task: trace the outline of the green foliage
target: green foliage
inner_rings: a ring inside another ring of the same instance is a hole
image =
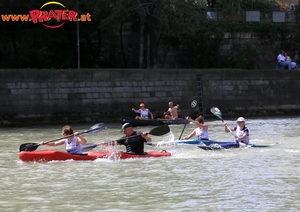
[[[188,60],[189,68],[217,68],[221,67],[222,63],[220,52],[220,45],[222,41],[223,33],[217,29],[213,30],[214,29],[205,30],[203,29],[198,31],[195,36],[186,38],[184,42],[183,42],[186,46],[186,51],[189,59]]]
[[[280,8],[280,3],[279,1],[261,0],[224,0],[220,1],[216,1],[218,2],[216,9],[216,10],[223,13],[224,14],[239,14],[243,13],[244,10],[258,10],[262,11],[271,10],[279,10]]]
[[[130,45],[134,56],[135,64],[139,63],[142,55],[145,60],[145,64],[156,67],[156,60],[159,56],[158,49],[163,47],[167,54],[168,48],[182,57],[180,67],[205,68],[252,68],[259,56],[263,53],[260,47],[250,43],[246,43],[242,45],[234,45],[228,57],[219,51],[224,41],[224,33],[257,33],[265,44],[279,43],[275,49],[286,49],[293,52],[300,48],[298,25],[271,23],[238,23],[222,21],[208,21],[206,12],[213,9],[221,12],[225,17],[229,14],[243,14],[245,10],[252,9],[264,11],[279,10],[280,6],[279,1],[259,0],[227,0],[221,1],[193,0],[106,0],[88,1],[78,0],[78,13],[83,14],[90,13],[92,17],[92,23],[80,23],[80,42],[82,67],[87,68],[98,67],[100,60],[104,42],[109,43],[107,51],[110,57],[105,62],[107,66],[113,66],[122,68],[126,67],[126,47]],[[41,32],[43,27],[31,24],[1,23],[2,28],[0,48],[0,68],[75,68],[77,63],[77,50],[76,23],[69,23],[69,27],[59,30],[50,30]],[[35,0],[27,1],[4,1],[0,3],[0,9],[2,13],[25,13],[32,9],[38,9],[42,4]],[[127,44],[122,44],[122,25],[131,22],[131,32],[133,36],[126,39]],[[77,1],[60,0],[68,7],[76,11]],[[141,39],[140,32],[144,33],[145,43],[141,43]],[[296,19],[299,19],[299,5],[296,11]],[[140,46],[144,47],[145,55],[141,54]],[[139,30],[144,27],[144,31]]]
[[[229,68],[245,69],[254,69],[257,64],[257,61],[259,61],[259,58],[264,55],[264,52],[262,48],[255,46],[248,42],[244,44],[238,44],[234,45],[232,51],[231,55],[227,56],[227,64],[223,64]]]

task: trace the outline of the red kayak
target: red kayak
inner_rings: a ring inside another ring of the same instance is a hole
[[[19,153],[19,159],[25,162],[42,162],[55,161],[76,160],[88,160],[90,161],[95,160],[99,158],[107,158],[122,159],[135,158],[139,158],[158,157],[171,156],[171,153],[164,150],[160,152],[146,152],[145,154],[141,155],[131,154],[123,152],[111,152],[107,151],[97,152],[89,152],[86,154],[76,155],[78,154],[70,154],[66,152],[54,150],[40,150],[36,151],[23,151]]]

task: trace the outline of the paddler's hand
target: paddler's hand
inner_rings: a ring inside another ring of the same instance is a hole
[[[104,146],[108,146],[108,142],[103,141],[103,142],[100,143],[100,145]]]
[[[118,145],[117,141],[109,141],[107,142],[102,142],[98,145],[107,146],[113,146]]]
[[[39,145],[45,145],[45,142],[40,142]]]
[[[143,132],[141,135],[147,142],[151,142],[152,139],[149,137],[148,138],[148,133],[147,132]]]

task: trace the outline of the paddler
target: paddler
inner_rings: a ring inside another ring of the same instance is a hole
[[[128,123],[123,124],[121,128],[121,132],[125,133],[123,134],[126,134],[115,142],[119,145],[124,145],[126,148],[126,153],[143,155],[144,153],[145,155],[144,148],[144,143],[151,142],[152,140],[148,135],[148,133],[144,132],[140,132],[134,131],[131,124],[127,122]],[[114,142],[103,142],[102,145],[114,144]]]
[[[236,131],[236,135],[235,138],[236,142],[242,143],[248,145],[249,143],[250,138],[249,137],[249,130],[246,126],[245,123],[245,119],[244,117],[240,117],[236,120],[237,124],[233,129],[228,128],[227,124],[225,121],[223,124],[225,128],[225,132],[229,132]]]
[[[82,150],[81,149],[81,145],[87,143],[86,139],[81,136],[78,132],[74,132],[74,130],[69,125],[65,125],[62,129],[62,133],[64,137],[67,137],[67,138],[54,142],[50,142],[44,143],[46,142],[41,142],[40,145],[55,146],[57,146],[65,144],[66,148],[66,151],[71,154],[83,154]],[[67,136],[73,135],[75,135],[70,137]]]
[[[208,125],[204,123],[204,119],[202,115],[200,115],[194,120],[190,118],[192,117],[186,117],[186,119],[190,122],[191,122],[197,126],[189,135],[182,138],[182,140],[190,139],[192,137],[196,135],[198,140],[209,140],[208,127]]]

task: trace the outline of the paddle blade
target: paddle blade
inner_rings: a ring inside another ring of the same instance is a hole
[[[104,130],[108,128],[102,123],[97,123],[99,124],[96,124],[91,127],[87,130],[82,133],[84,133],[95,134]]]
[[[170,132],[170,129],[168,125],[162,125],[160,126],[159,126],[155,128],[148,132],[150,133],[147,133],[155,136],[160,136],[166,134]]]
[[[99,145],[97,144],[85,144],[81,145],[81,148],[82,152],[87,152],[97,147]]]
[[[220,110],[218,108],[214,107],[213,108],[212,107],[210,111],[216,116],[223,121],[222,114]]]
[[[36,143],[23,143],[25,144],[21,144],[19,148],[20,153],[22,151],[34,151],[38,148],[40,144]]]
[[[197,107],[198,103],[198,101],[194,98],[191,103],[191,108],[193,108],[193,109]]]

